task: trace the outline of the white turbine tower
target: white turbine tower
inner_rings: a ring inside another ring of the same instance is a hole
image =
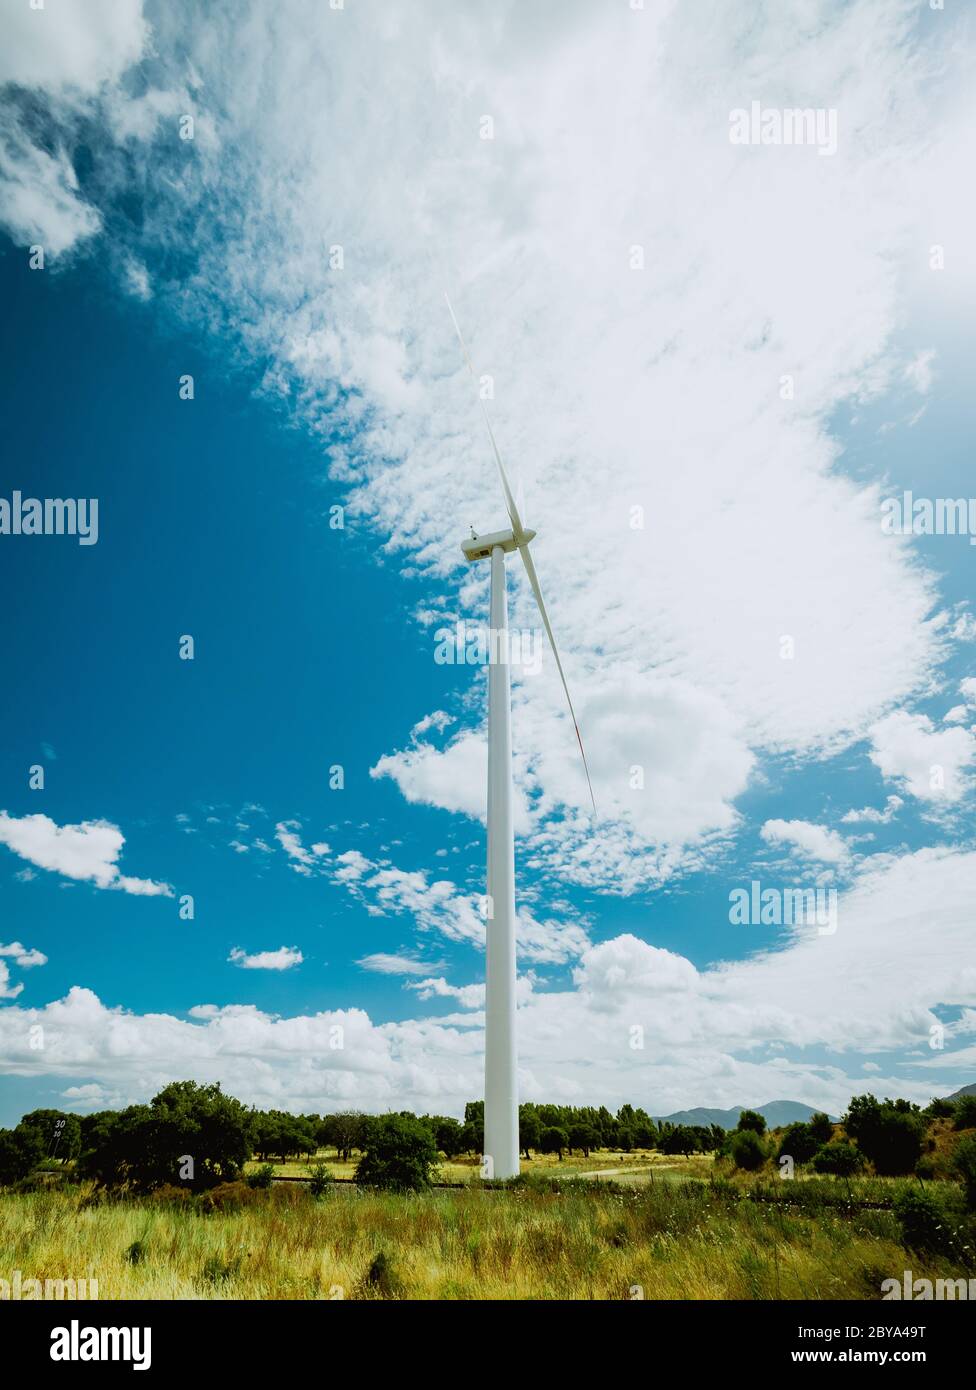
[[[505,555],[519,550],[561,678],[575,730],[594,813],[596,808],[580,732],[529,546],[536,532],[523,526],[483,399],[479,396],[493,454],[497,465],[511,529],[465,540],[461,548],[469,563],[491,560],[489,633],[487,821],[486,1010],[484,1146],[484,1175],[502,1180],[519,1174],[519,1146],[516,1023],[516,927],[512,801],[511,710]],[[464,357],[473,379],[475,372],[449,298],[445,296]]]

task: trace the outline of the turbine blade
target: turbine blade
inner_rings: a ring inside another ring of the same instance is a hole
[[[552,650],[563,687],[574,726],[595,817],[597,813],[593,790],[579,727],[569,690],[543,597],[535,566],[529,551],[528,542],[518,546],[528,577]]]
[[[497,443],[494,434],[486,404],[479,391],[479,401],[496,463],[514,536],[517,542],[522,545],[524,536],[524,529]],[[477,386],[477,376],[450,299],[445,290],[445,298],[466,364]]]

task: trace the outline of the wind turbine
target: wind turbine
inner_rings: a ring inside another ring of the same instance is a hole
[[[483,1176],[505,1180],[518,1175],[520,1153],[518,1115],[516,1020],[516,928],[512,799],[511,704],[505,556],[517,550],[521,556],[563,686],[575,730],[594,813],[596,807],[580,731],[529,546],[537,533],[523,526],[483,398],[478,395],[498,472],[511,528],[481,536],[473,535],[460,546],[469,563],[490,560],[490,587],[488,701],[486,987],[484,1154]],[[476,382],[476,374],[449,297],[444,294],[467,367]]]

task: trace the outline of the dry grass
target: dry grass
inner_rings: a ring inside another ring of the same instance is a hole
[[[851,1217],[821,1211],[797,1212],[741,1201],[705,1183],[659,1181],[620,1193],[591,1185],[582,1190],[435,1191],[421,1196],[389,1196],[340,1185],[318,1200],[297,1184],[244,1194],[245,1207],[206,1213],[195,1206],[153,1201],[95,1201],[88,1186],[0,1196],[0,1278],[19,1268],[23,1278],[97,1278],[102,1299],[303,1299],[401,1297],[419,1299],[628,1299],[637,1285],[648,1299],[878,1299],[881,1281],[911,1266],[917,1275],[946,1276],[954,1271],[905,1254],[897,1242],[894,1218],[887,1212],[867,1212]]]

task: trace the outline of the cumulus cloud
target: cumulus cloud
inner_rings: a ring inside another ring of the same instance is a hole
[[[881,809],[870,807],[849,810],[842,818],[842,823],[850,823],[867,822],[879,824],[889,824],[895,817],[904,804],[903,799],[895,795],[889,795],[886,799],[885,807]]]
[[[760,835],[763,841],[771,845],[785,845],[796,849],[809,858],[825,863],[842,864],[850,858],[850,851],[842,836],[828,828],[802,820],[769,819],[761,826]]]
[[[905,790],[918,799],[927,802],[957,803],[973,785],[970,770],[976,758],[976,735],[960,727],[938,730],[928,716],[900,710],[894,712],[871,726],[869,733],[871,741],[870,757],[885,777],[900,783]]]
[[[233,948],[227,960],[243,969],[254,970],[285,971],[302,963],[304,958],[301,951],[294,947],[283,946],[275,950],[271,950],[248,954],[242,948]]]
[[[103,215],[81,195],[71,155],[72,121],[94,109],[95,104],[142,55],[150,32],[142,13],[142,0],[87,0],[83,7],[66,0],[51,0],[39,10],[17,0],[0,0],[4,40],[0,53],[0,87],[29,88],[52,104],[52,116],[56,122],[47,140],[37,138],[38,113],[35,107],[30,120],[13,99],[0,110],[0,222],[15,241],[42,244],[46,252],[59,254],[100,230]]]
[[[165,883],[123,875],[117,862],[126,841],[118,827],[103,820],[60,826],[44,814],[33,814],[18,818],[9,816],[6,811],[0,811],[0,841],[22,858],[41,868],[58,873],[69,879],[92,882],[98,888],[117,889],[133,895],[152,896],[173,896],[173,888]]]
[[[700,969],[682,956],[627,934],[588,947],[574,966],[572,985],[540,992],[520,980],[520,1082],[523,1098],[616,1104],[629,1100],[662,1115],[692,1103],[719,1104],[787,1097],[836,1111],[864,1085],[864,1054],[887,1063],[878,1085],[920,1101],[933,1092],[930,1071],[965,1076],[972,1072],[974,1047],[951,1047],[932,1055],[927,1042],[944,1009],[976,1009],[976,976],[971,953],[971,905],[976,889],[976,853],[927,850],[870,865],[840,898],[836,933],[821,936],[814,927],[795,927],[777,950]],[[427,974],[411,984],[431,999],[457,999],[463,1012],[378,1025],[359,1009],[277,1019],[250,1005],[194,1006],[189,1022],[167,1014],[138,1015],[104,1005],[90,990],[79,988],[37,1010],[11,1005],[0,1011],[0,1056],[7,1074],[61,1077],[73,1087],[97,1085],[139,1100],[174,1076],[217,1081],[249,1103],[324,1111],[351,1104],[368,1110],[405,1107],[458,1111],[482,1090],[483,1062],[479,986],[458,986]],[[42,1054],[29,1048],[30,1026],[41,1023],[48,1041]],[[329,1045],[335,1025],[343,1027],[343,1049]],[[820,1060],[826,1046],[835,1060]]]
[[[0,957],[11,957],[19,968],[31,968],[47,964],[48,957],[36,949],[28,949],[19,942],[15,941],[8,944],[0,943]]]

